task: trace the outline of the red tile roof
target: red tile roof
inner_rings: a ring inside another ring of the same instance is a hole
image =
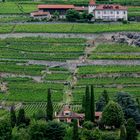
[[[106,10],[104,9],[111,10],[127,10],[127,7],[119,5],[98,5],[96,8],[96,10]]]
[[[38,9],[74,9],[75,8],[74,5],[38,5]]]
[[[74,9],[78,11],[84,11],[88,10],[88,8],[83,6],[81,7],[75,7]]]
[[[101,117],[102,116],[102,112],[95,112],[95,116],[97,117]]]
[[[89,1],[89,5],[93,6],[91,5],[96,5],[96,4],[95,0],[91,0]]]

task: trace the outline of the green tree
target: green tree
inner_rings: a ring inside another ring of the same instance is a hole
[[[88,14],[87,17],[87,18],[90,22],[93,17],[93,15],[92,14]]]
[[[78,11],[71,9],[67,11],[66,15],[66,19],[69,21],[75,22],[76,20],[80,19],[80,15]]]
[[[23,125],[27,125],[26,124],[25,112],[23,108],[22,107],[19,111],[17,118],[17,126]]]
[[[12,128],[9,121],[7,120],[1,120],[0,118],[0,140],[10,140],[12,136]]]
[[[56,10],[53,14],[53,18],[56,20],[58,20],[60,15],[59,14],[58,10],[57,12]]]
[[[64,137],[66,132],[66,129],[63,123],[52,121],[51,121],[47,123],[46,130],[46,136],[47,140],[63,140]]]
[[[122,109],[120,105],[112,101],[110,101],[104,109],[102,114],[102,118],[101,120],[105,126],[108,126],[113,127],[113,126],[117,128],[119,128],[121,125],[122,124],[124,123],[124,115]]]
[[[86,103],[85,95],[83,95],[82,102],[82,111],[85,112],[85,101]]]
[[[109,96],[107,90],[104,90],[102,94],[103,98],[105,99],[105,103],[108,104],[109,100]]]
[[[91,102],[90,100],[91,105],[90,110],[91,108],[91,122],[94,122],[95,120],[95,101],[94,88],[92,84],[91,86]]]
[[[46,131],[47,123],[44,121],[38,121],[30,125],[29,130],[29,134],[31,138],[31,140],[44,140],[46,136]]]
[[[131,119],[128,119],[126,127],[127,137],[127,139],[125,140],[137,140],[137,133],[136,128],[136,124],[134,120],[135,119],[129,118]]]
[[[16,114],[14,108],[14,106],[11,106],[10,111],[10,119],[11,125],[13,128],[16,124]]]
[[[34,114],[33,116],[35,120],[45,119],[46,117],[46,112],[40,109],[35,113]]]
[[[139,98],[136,98],[136,100],[139,112],[140,114],[140,103]]]
[[[12,135],[13,133],[12,138],[12,140],[30,140],[30,136],[27,128],[23,128],[17,129],[19,128],[13,128]]]
[[[120,130],[120,140],[126,140],[126,136],[127,137],[125,125],[121,125]]]
[[[94,124],[90,121],[86,121],[83,123],[83,127],[89,130],[92,130],[94,128]]]
[[[53,120],[53,106],[51,98],[51,90],[49,88],[48,90],[47,103],[47,120]]]
[[[99,100],[96,104],[96,110],[99,111],[103,111],[104,107],[106,106],[109,101],[109,97],[107,91],[105,89],[101,95],[100,99]]]
[[[91,119],[91,108],[90,97],[89,86],[86,86],[85,99],[85,121],[90,121]]]
[[[78,129],[78,124],[77,119],[74,119],[73,124],[73,133],[72,140],[79,140]]]
[[[132,98],[130,94],[122,92],[120,92],[116,94],[116,100],[121,107],[122,107],[126,120],[130,118],[133,118],[134,119],[136,123],[140,124],[140,114],[139,109],[133,98]]]

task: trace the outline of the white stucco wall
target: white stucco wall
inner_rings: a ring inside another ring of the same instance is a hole
[[[96,10],[95,8],[95,19],[111,20],[113,20],[122,19],[127,20],[127,10],[106,10],[108,9],[104,10]]]
[[[96,9],[96,5],[92,6],[89,5],[88,7],[88,11],[89,15],[90,13],[94,13],[92,12]]]

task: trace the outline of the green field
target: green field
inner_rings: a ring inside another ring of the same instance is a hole
[[[111,32],[128,31],[140,31],[140,24],[138,23],[133,23],[129,24],[19,24],[15,26],[13,25],[2,25],[0,28],[0,33],[8,33],[12,31],[16,33],[94,33]],[[12,30],[14,27],[14,31]]]
[[[139,60],[140,58],[140,48],[138,47],[131,46],[124,44],[101,44],[96,47],[96,48],[89,57],[90,59],[94,60],[99,59],[103,59],[118,60]]]
[[[29,4],[31,3],[24,4],[12,2],[8,2],[2,3],[1,1],[0,6],[0,14],[22,14],[29,13],[33,11],[37,10],[37,5],[38,4],[34,3]]]

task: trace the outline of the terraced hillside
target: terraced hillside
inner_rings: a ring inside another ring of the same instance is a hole
[[[54,104],[54,110],[57,111],[65,104],[71,104],[72,110],[78,111],[81,107],[81,103],[83,95],[85,91],[85,86],[93,84],[95,88],[96,101],[105,88],[113,98],[116,92],[122,91],[130,93],[133,96],[139,97],[140,83],[140,66],[139,62],[140,56],[140,51],[139,47],[135,47],[127,45],[121,44],[115,44],[109,40],[105,40],[100,37],[93,40],[88,40],[80,38],[51,38],[35,37],[13,38],[0,39],[0,90],[1,94],[0,95],[1,102],[5,108],[14,103],[18,106],[24,106],[27,114],[31,116],[39,110],[45,111],[47,103],[47,92],[48,88],[51,88],[52,94],[52,99]],[[1,114],[6,113],[4,110]]]
[[[37,38],[20,38],[22,39],[8,38],[0,41],[0,79],[1,83],[0,85],[1,89],[0,100],[6,104],[12,104],[13,102],[17,102],[17,104],[22,102],[25,107],[25,109],[29,115],[33,115],[37,109],[42,105],[45,110],[47,98],[47,91],[50,87],[52,91],[52,97],[55,107],[55,111],[58,111],[61,107],[66,101],[65,91],[66,93],[68,88],[69,89],[71,77],[71,73],[68,69],[66,61],[70,60],[79,59],[80,56],[84,55],[84,51],[86,47],[86,39],[81,39],[75,38],[71,39],[65,38],[60,39],[50,38]]]
[[[85,85],[89,85],[94,84],[95,88],[96,99],[99,99],[98,98],[103,91],[103,89],[105,89],[109,92],[110,96],[114,95],[117,92],[122,91],[127,92],[135,96],[139,97],[140,83],[140,67],[139,65],[135,65],[135,61],[139,61],[140,57],[140,51],[139,47],[136,47],[123,44],[117,44],[112,43],[108,44],[99,44],[93,51],[88,54],[88,59],[90,59],[90,61],[94,61],[98,62],[94,65],[79,66],[76,72],[77,83],[75,84],[73,92],[74,98],[73,102],[81,102],[84,93],[85,87]],[[108,65],[107,62],[111,62]],[[129,62],[133,62],[131,64],[131,66]],[[102,62],[98,64],[99,61]]]

